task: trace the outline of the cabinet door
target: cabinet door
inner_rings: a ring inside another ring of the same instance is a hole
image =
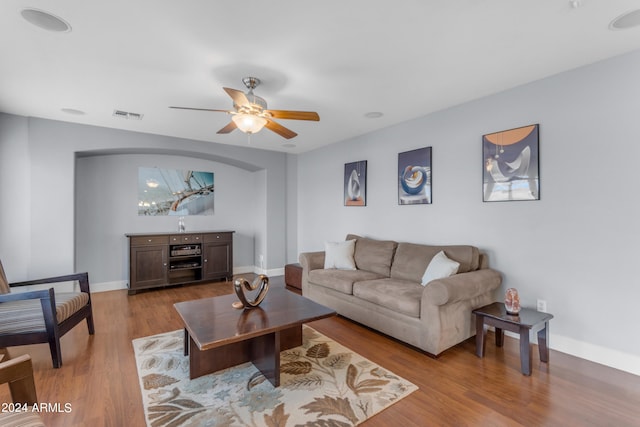
[[[205,243],[203,249],[203,280],[209,280],[221,278],[231,279],[232,263],[232,245],[228,242],[222,242],[218,243]]]
[[[162,245],[160,246],[143,246],[131,247],[130,274],[130,289],[140,289],[148,287],[159,286],[167,284],[167,272],[168,246]]]

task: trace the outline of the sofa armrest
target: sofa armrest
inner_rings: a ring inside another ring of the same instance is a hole
[[[433,280],[426,285],[424,290],[422,299],[423,303],[439,306],[459,301],[471,299],[492,291],[496,289],[501,285],[502,279],[501,275],[498,271],[491,269],[483,269],[454,275],[446,278]]]
[[[301,253],[299,257],[299,261],[304,271],[309,272],[307,271],[318,269],[324,269],[325,251],[319,251],[317,252],[313,252]]]
[[[301,277],[301,286],[302,294],[306,296],[309,292],[309,273],[311,270],[324,269],[325,251],[319,251],[317,252],[311,252],[301,253],[299,256],[299,261],[303,269]]]

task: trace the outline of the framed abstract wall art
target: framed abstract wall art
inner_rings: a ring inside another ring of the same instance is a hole
[[[214,174],[210,172],[203,172],[188,170],[164,169],[159,168],[139,167],[138,174],[138,216],[155,216],[174,215],[178,216],[199,215],[213,215],[214,209]]]
[[[367,160],[345,164],[344,175],[344,206],[366,206],[366,186]]]
[[[536,124],[484,135],[482,139],[483,147],[483,202],[506,201],[540,200],[539,189],[540,185],[539,178],[539,125]]]
[[[430,146],[398,154],[398,205],[424,204],[432,204],[432,151]]]

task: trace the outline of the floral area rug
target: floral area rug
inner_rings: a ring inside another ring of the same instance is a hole
[[[183,353],[183,330],[133,340],[147,426],[266,426],[270,427],[299,426],[356,426],[414,391],[418,388],[408,381],[377,365],[307,326],[303,326],[303,345],[281,353],[281,385],[276,389],[250,362],[192,380],[189,379],[189,359]]]

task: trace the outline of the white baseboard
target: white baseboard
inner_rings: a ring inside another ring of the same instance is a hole
[[[583,342],[562,336],[550,334],[550,348],[562,352],[624,371],[640,376],[640,357],[638,356],[626,353],[589,343]]]
[[[252,266],[242,266],[234,267],[233,274],[235,275],[251,273],[256,274],[265,274],[268,276],[279,276],[284,275],[284,268],[268,269],[270,270],[260,269],[259,267],[251,265]],[[104,292],[108,291],[117,290],[128,289],[128,280],[117,281],[96,283],[91,283],[90,288],[92,293]],[[24,289],[24,291],[31,290],[33,289]],[[72,289],[68,290],[72,292]]]
[[[268,276],[280,276],[284,275],[284,268],[278,268],[276,269],[272,269],[266,270],[266,273],[262,273],[262,274],[266,274]]]
[[[97,283],[91,283],[90,286],[91,293],[95,293],[102,292],[117,290],[128,289],[128,281],[123,280],[121,281],[117,281]]]
[[[577,357],[640,376],[640,357],[638,356],[603,347],[597,345],[550,333],[549,336],[549,348],[561,352]],[[506,330],[504,334],[519,340],[519,335]],[[530,339],[531,343],[537,343],[537,334],[531,334]]]
[[[250,266],[244,266],[234,267],[233,270],[233,275],[244,274],[251,273],[255,273],[256,267],[252,265]]]
[[[257,274],[263,274],[269,276],[279,276],[284,275],[284,268],[268,269],[263,269],[259,267],[255,266],[246,266],[242,267],[234,267],[233,275],[250,273]]]

